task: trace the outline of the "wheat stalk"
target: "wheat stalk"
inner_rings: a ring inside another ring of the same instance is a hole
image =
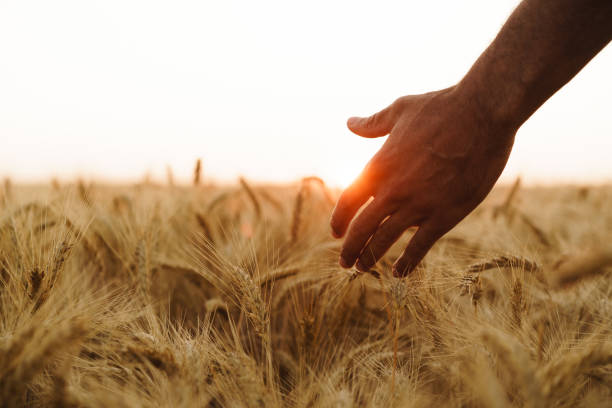
[[[309,183],[314,182],[318,184],[321,188],[324,194],[325,198],[327,202],[330,206],[334,206],[336,201],[333,196],[331,192],[321,177],[311,176],[310,177],[306,177],[302,179],[302,183]]]
[[[505,214],[510,220],[514,214],[511,210],[512,203],[516,196],[520,188],[521,184],[521,178],[517,177],[514,182],[507,195],[503,203],[493,209],[493,214],[494,218],[501,214]]]
[[[203,232],[204,236],[210,243],[214,243],[213,234],[212,236],[212,231],[205,217],[201,214],[196,212],[195,216],[198,224]]]
[[[84,182],[84,181],[80,179],[77,184],[78,192],[79,192],[79,196],[81,200],[87,207],[91,207],[93,206],[93,202],[91,196],[91,187],[87,187]]]
[[[141,293],[141,295],[145,305],[149,305],[151,301],[151,281],[150,264],[147,244],[144,238],[139,240],[137,246],[135,256],[137,264],[137,268],[139,281],[139,286]]]
[[[200,158],[197,158],[194,170],[193,183],[196,187],[200,185],[202,176],[202,162]]]
[[[546,247],[550,247],[551,244],[545,233],[525,214],[521,213],[521,219],[524,223],[533,233],[541,244]]]
[[[38,310],[43,303],[47,300],[60,274],[64,269],[66,262],[72,251],[74,244],[65,238],[57,248],[52,259],[51,268],[47,270],[47,273],[42,275],[48,279],[44,280],[44,288],[40,290],[40,294],[34,306],[34,310]]]
[[[521,280],[517,277],[516,277],[513,285],[511,297],[511,305],[513,322],[516,327],[519,328],[521,327],[522,315],[524,308],[523,290],[523,286]]]
[[[406,280],[401,278],[392,278],[390,286],[390,296],[392,308],[392,317],[391,326],[393,342],[393,350],[392,377],[390,387],[390,392],[391,396],[395,395],[395,391],[396,375],[398,359],[398,337],[400,320],[401,320],[402,311],[406,306],[408,294],[408,290],[406,286]]]
[[[175,186],[174,175],[172,168],[170,165],[166,165],[166,175],[167,183],[169,187],[173,187]]]
[[[13,191],[11,179],[7,177],[7,178],[4,179],[4,186],[3,191],[4,189],[4,194],[3,201],[5,205],[12,200],[13,196]]]
[[[232,192],[225,192],[218,194],[208,205],[206,209],[206,213],[208,214],[212,212],[219,206],[232,196]]]
[[[296,196],[294,203],[292,215],[292,219],[290,233],[290,243],[295,244],[299,237],[300,228],[302,223],[301,222],[304,202],[308,194],[309,189],[307,183],[302,182],[299,190]]]
[[[268,191],[264,189],[258,191],[259,195],[260,196],[266,201],[274,207],[279,213],[283,213],[284,207],[282,203],[278,200]]]
[[[502,255],[479,264],[472,265],[468,268],[467,273],[476,273],[495,268],[501,268],[518,267],[526,272],[534,272],[541,269],[537,263],[521,257]]]
[[[262,214],[261,205],[254,191],[243,177],[240,177],[239,181],[243,189],[247,194],[252,204],[255,211],[255,213],[258,219],[260,219]]]
[[[594,249],[569,257],[559,260],[552,268],[548,275],[550,284],[554,287],[558,287],[567,286],[580,281],[585,278],[599,274],[607,267],[612,265],[612,250],[605,248]]]

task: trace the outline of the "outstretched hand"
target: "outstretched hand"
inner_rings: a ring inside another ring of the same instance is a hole
[[[373,156],[357,179],[342,193],[332,214],[331,227],[335,237],[340,238],[348,231],[341,251],[340,264],[347,269],[356,263],[359,270],[368,271],[400,237],[409,227],[419,227],[393,268],[394,275],[402,277],[411,272],[420,262],[435,242],[473,210],[488,194],[504,168],[512,147],[516,128],[495,122],[470,98],[462,95],[454,86],[445,90],[419,95],[402,97],[380,112],[366,118],[351,117],[347,124],[350,130],[360,136],[371,138],[389,135],[381,149]],[[365,208],[356,216],[357,212],[367,202]]]

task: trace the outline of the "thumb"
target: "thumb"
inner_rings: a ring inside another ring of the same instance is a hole
[[[394,111],[394,104],[393,104],[374,115],[367,117],[352,117],[348,119],[347,124],[348,128],[354,133],[362,137],[373,138],[388,135],[395,125],[395,116],[392,111]]]

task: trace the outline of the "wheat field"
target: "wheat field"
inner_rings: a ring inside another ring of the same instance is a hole
[[[438,242],[413,274],[402,280],[391,277],[391,265],[411,235],[409,231],[369,274],[339,268],[337,261],[342,241],[332,239],[327,222],[339,191],[331,190],[316,176],[286,186],[254,185],[243,179],[233,185],[211,185],[196,177],[192,186],[145,182],[129,186],[78,183],[31,186],[4,183],[0,196],[0,401],[4,407],[596,407],[612,406],[612,252],[612,186],[528,188],[516,185],[497,188],[470,216]]]

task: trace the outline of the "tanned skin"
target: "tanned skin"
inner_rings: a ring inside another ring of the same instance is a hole
[[[612,0],[524,0],[511,15],[495,39],[458,84],[446,89],[425,94],[401,97],[385,109],[367,118],[351,117],[346,124],[354,134],[369,138],[389,135],[381,149],[373,156],[357,179],[341,195],[331,217],[332,232],[338,239],[346,234],[340,258],[341,267],[349,268],[356,264],[359,270],[368,271],[409,227],[419,227],[408,245],[393,266],[394,276],[404,277],[418,265],[434,243],[472,211],[489,193],[505,167],[517,130],[546,100],[571,79],[612,39]],[[358,211],[367,201],[367,206],[355,217]]]

